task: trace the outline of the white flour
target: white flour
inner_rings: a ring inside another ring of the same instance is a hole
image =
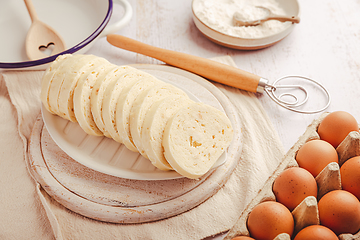
[[[254,6],[261,6],[269,8],[274,14],[285,15],[284,10],[280,8],[276,0],[198,0],[194,6],[194,13],[202,22],[213,29],[228,35],[244,38],[260,38],[272,35],[279,32],[288,27],[292,23],[288,22],[283,23],[275,20],[271,20],[263,23],[257,26],[239,27],[233,25],[232,19],[235,12],[239,12],[245,20],[254,20],[264,15],[264,11]]]

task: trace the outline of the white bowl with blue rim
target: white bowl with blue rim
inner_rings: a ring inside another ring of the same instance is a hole
[[[54,28],[64,39],[67,49],[61,53],[37,60],[28,60],[25,51],[25,38],[31,24],[31,20],[23,0],[0,1],[0,69],[19,69],[26,70],[43,69],[59,55],[67,53],[85,53],[97,39],[118,31],[130,22],[132,15],[132,6],[125,0],[55,0],[33,0],[34,7],[40,20]],[[115,4],[121,5],[120,16],[112,16]]]

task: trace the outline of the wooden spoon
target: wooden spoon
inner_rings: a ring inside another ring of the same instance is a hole
[[[259,8],[264,10],[265,14],[261,19],[251,20],[244,19],[241,13],[239,12],[235,12],[233,16],[233,22],[234,26],[240,26],[238,27],[245,26],[255,26],[267,21],[272,20],[276,20],[281,22],[285,22],[289,21],[293,23],[299,23],[301,18],[294,16],[276,15],[269,9],[265,7],[260,6],[256,6],[256,8]]]
[[[60,35],[52,28],[39,20],[34,7],[31,0],[24,0],[26,6],[31,18],[32,23],[26,37],[26,41],[25,46],[26,50],[26,54],[30,60],[35,60],[47,57],[61,52],[66,49],[64,41]],[[46,54],[46,50],[52,49],[52,51],[48,54]]]

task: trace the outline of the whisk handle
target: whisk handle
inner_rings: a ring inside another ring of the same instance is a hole
[[[210,80],[234,87],[251,92],[262,92],[264,85],[264,79],[256,75],[234,67],[211,60],[192,55],[156,47],[116,34],[109,34],[107,37],[107,41],[111,44],[117,47],[130,51],[142,54],[162,61],[170,65],[178,67],[202,76]]]

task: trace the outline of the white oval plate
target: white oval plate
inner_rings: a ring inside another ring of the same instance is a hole
[[[106,137],[92,136],[85,133],[80,127],[78,123],[74,123],[52,114],[42,107],[42,114],[45,125],[50,135],[56,144],[67,154],[77,162],[94,170],[110,175],[123,178],[139,180],[164,180],[184,177],[174,171],[162,171],[153,166],[150,161],[139,154],[128,150],[124,145]],[[176,68],[163,65],[140,65],[131,65],[155,76],[162,81],[170,83],[182,89],[195,101],[200,101],[208,104],[226,113],[220,102],[210,91],[214,89],[208,89],[197,82],[206,80],[198,76]],[[226,162],[227,155],[225,151],[212,168],[216,168]],[[209,83],[209,88],[216,88],[216,87]]]

